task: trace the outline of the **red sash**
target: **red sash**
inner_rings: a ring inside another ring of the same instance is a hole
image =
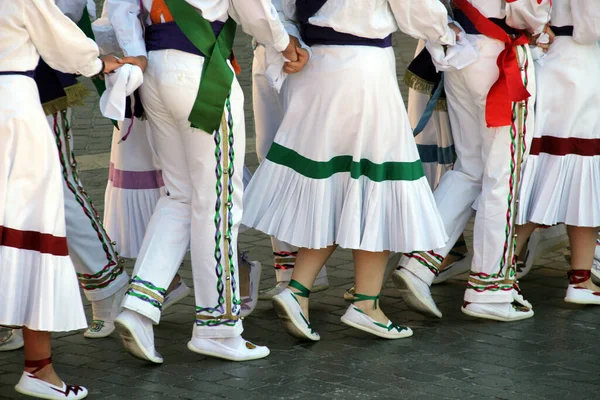
[[[528,44],[529,39],[523,34],[514,39],[501,28],[487,18],[466,0],[453,0],[455,4],[469,19],[480,33],[491,38],[496,39],[505,43],[505,48],[498,56],[497,63],[499,70],[499,77],[489,91],[486,102],[486,121],[488,128],[509,126],[512,122],[512,103],[527,100],[531,95],[527,90],[522,80],[521,71],[516,54],[515,47]]]

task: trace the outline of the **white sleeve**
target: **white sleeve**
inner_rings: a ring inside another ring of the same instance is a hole
[[[68,17],[73,21],[77,23],[82,19],[83,12],[87,5],[87,0],[56,0],[55,2],[57,7]]]
[[[53,68],[66,73],[77,73],[88,77],[101,73],[102,63],[98,58],[99,52],[97,45],[84,34],[69,18],[65,16],[55,4],[53,0],[29,0],[23,3],[24,16],[26,28],[33,43],[43,59]]]
[[[442,45],[454,45],[456,42],[456,35],[453,30],[448,27],[449,17],[446,7],[438,0],[387,0],[390,6],[400,29],[405,33],[415,38],[425,40],[432,43]]]
[[[140,17],[141,9],[139,0],[107,0],[105,6],[108,10],[108,14],[110,22],[113,27],[120,46],[125,56],[147,56],[142,23]]]
[[[550,20],[552,4],[552,0],[506,0],[506,12],[507,24],[513,28],[528,31],[534,35],[541,34]]]
[[[280,19],[277,9],[273,6],[271,0],[229,0],[230,7],[229,12],[230,16],[240,24],[245,32],[255,37],[258,42],[266,46],[270,46],[281,53],[289,45],[289,36],[283,24]]]
[[[573,39],[582,44],[593,44],[600,41],[600,1],[596,0],[571,0],[571,10],[573,19],[574,33]]]

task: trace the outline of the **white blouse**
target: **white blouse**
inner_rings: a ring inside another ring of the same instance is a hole
[[[283,51],[289,43],[289,37],[280,20],[277,11],[273,6],[270,0],[184,0],[198,10],[207,21],[226,21],[230,15],[242,27],[245,32],[255,37],[260,42],[268,46],[272,46],[278,51]],[[141,0],[143,11],[139,0],[107,0],[105,4],[108,9],[109,19],[113,26],[120,45],[125,55],[134,56],[147,55],[143,34],[143,29],[140,18],[144,20],[146,25],[151,25],[148,14],[152,8],[153,0]]]
[[[339,32],[367,38],[382,39],[399,29],[416,38],[443,45],[454,45],[456,40],[455,33],[448,26],[448,14],[445,6],[438,0],[328,0],[316,14],[309,19],[309,23],[316,26],[329,27]],[[283,11],[287,19],[292,21],[296,20],[296,9],[295,0],[283,0]]]
[[[86,37],[72,21],[62,13],[52,0],[6,0],[0,2],[0,67],[0,71],[28,71],[36,69],[40,56],[53,68],[68,73],[77,73],[86,76],[92,76],[100,72],[103,63],[98,59],[99,52],[97,45]]]
[[[600,41],[600,0],[555,0],[555,7],[561,3],[571,3],[570,12],[572,15],[572,24],[574,27],[574,40],[582,44],[593,44]],[[562,16],[552,13],[552,24],[558,26]],[[564,14],[567,15],[566,9]],[[569,25],[565,23],[564,25]]]

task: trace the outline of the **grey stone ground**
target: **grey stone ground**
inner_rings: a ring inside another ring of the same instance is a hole
[[[89,387],[91,399],[201,399],[223,398],[245,400],[256,399],[425,399],[458,398],[535,399],[575,399],[600,398],[600,348],[597,341],[600,328],[600,308],[570,306],[562,301],[566,284],[565,250],[540,256],[533,272],[522,281],[522,288],[535,306],[536,316],[530,320],[509,324],[472,320],[460,312],[465,279],[458,279],[432,289],[445,318],[438,320],[428,319],[408,310],[390,283],[385,290],[381,305],[393,321],[410,326],[416,331],[413,338],[396,341],[379,340],[340,324],[340,318],[347,306],[341,296],[353,280],[351,253],[338,250],[328,263],[331,288],[312,297],[311,321],[323,338],[316,344],[301,343],[286,334],[268,302],[261,302],[253,315],[245,321],[245,337],[271,347],[272,353],[268,359],[238,364],[202,357],[186,350],[194,318],[194,298],[190,297],[167,312],[155,330],[157,347],[166,360],[163,366],[150,366],[124,353],[117,335],[101,340],[87,340],[79,333],[57,335],[53,345],[55,362],[65,380]],[[90,95],[85,106],[77,110],[75,120],[76,148],[82,162],[84,183],[99,209],[103,207],[103,195],[108,173],[111,125],[98,114],[97,99]],[[273,283],[271,248],[268,237],[254,231],[240,235],[241,249],[250,251],[251,258],[263,262],[263,287]],[[20,376],[23,354],[18,352],[0,353],[0,398],[18,398],[12,387]],[[250,73],[251,51],[249,38],[240,35],[235,50],[245,71],[240,79],[246,95],[248,138],[254,137],[251,109]],[[414,51],[415,41],[399,34],[395,38],[399,79]],[[247,163],[254,169],[257,164],[253,141],[249,140]],[[189,257],[181,273],[188,283],[192,284]]]

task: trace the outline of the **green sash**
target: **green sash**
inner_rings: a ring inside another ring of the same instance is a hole
[[[91,19],[86,6],[85,6],[82,16],[81,20],[79,21],[78,26],[83,33],[89,38],[95,41],[95,37],[92,28]],[[104,81],[97,77],[91,79],[100,97],[102,96],[106,89],[106,85]],[[117,121],[111,120],[114,126],[118,129],[118,125]]]
[[[205,59],[198,93],[188,120],[193,128],[200,129],[210,134],[219,129],[226,100],[230,93],[234,77],[234,73],[227,63],[232,51],[236,28],[236,23],[230,17],[216,39],[210,23],[198,13],[198,11],[184,0],[164,0],[176,24],[197,49],[205,55]]]

